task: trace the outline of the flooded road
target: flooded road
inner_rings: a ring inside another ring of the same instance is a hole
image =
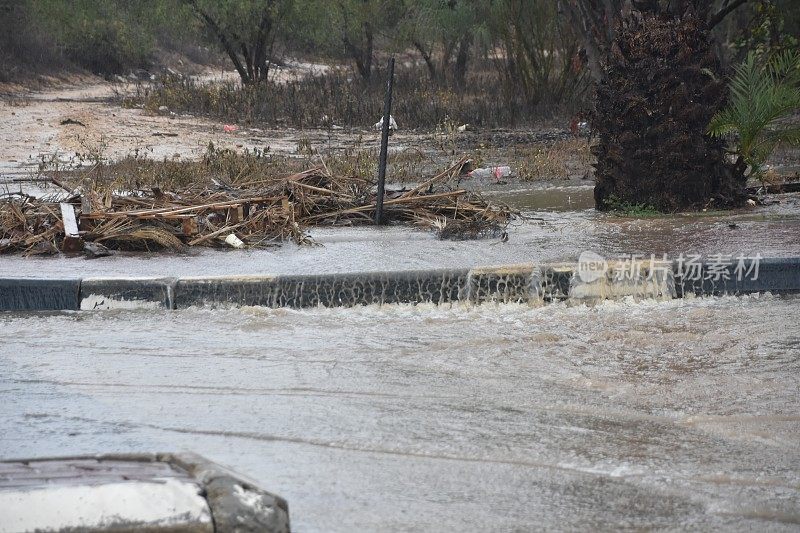
[[[800,256],[800,194],[773,195],[778,204],[731,212],[632,218],[597,212],[590,208],[592,189],[584,186],[508,191],[489,197],[516,205],[526,217],[534,217],[541,220],[519,220],[511,224],[508,241],[441,241],[432,233],[404,227],[314,228],[309,233],[320,246],[297,246],[291,243],[262,250],[193,250],[187,254],[124,254],[91,260],[81,258],[0,256],[0,276],[13,277],[165,276],[197,276],[245,274],[304,274],[437,268],[459,268],[528,262],[575,261],[582,252],[590,250],[609,258],[654,254],[660,259],[664,253],[673,261],[681,254],[722,254],[770,257]]]
[[[800,299],[763,296],[651,302],[607,302],[594,308],[561,304],[532,308],[512,305],[469,307],[392,306],[296,311],[253,308],[211,311],[192,309],[162,314],[123,312],[0,315],[0,424],[0,457],[190,449],[249,475],[288,499],[295,531],[497,531],[541,529],[626,529],[671,528],[796,531],[800,523],[800,335]]]

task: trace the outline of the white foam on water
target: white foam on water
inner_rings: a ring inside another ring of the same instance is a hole
[[[82,297],[80,306],[81,310],[152,310],[163,309],[163,303],[159,301],[136,299],[113,298],[107,295],[103,295],[89,294]]]

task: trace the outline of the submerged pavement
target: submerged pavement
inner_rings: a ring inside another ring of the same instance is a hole
[[[800,394],[796,378],[800,369],[800,300],[796,297],[748,296],[633,303],[629,300],[602,303],[593,308],[562,303],[536,308],[518,305],[446,306],[419,305],[300,310],[253,308],[218,310],[189,309],[165,313],[130,311],[0,314],[0,425],[0,457],[189,449],[246,474],[288,499],[296,531],[371,531],[670,528],[791,531],[800,526]]]

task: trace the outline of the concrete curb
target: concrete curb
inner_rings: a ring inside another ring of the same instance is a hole
[[[765,258],[760,260],[758,266],[758,274],[755,280],[752,275],[737,276],[735,272],[736,264],[719,276],[714,269],[716,264],[711,262],[702,263],[699,277],[692,271],[693,276],[686,276],[689,267],[676,264],[674,268],[676,292],[677,297],[683,297],[688,294],[693,294],[697,296],[716,296],[728,294],[738,295],[743,294],[770,292],[774,294],[789,294],[800,293],[800,257],[790,258]],[[701,279],[686,279],[689,277]]]
[[[80,306],[80,279],[15,279],[0,279],[0,310],[78,310]]]
[[[182,309],[189,307],[221,308],[225,307],[252,306],[304,308],[321,306],[330,307],[400,303],[426,303],[443,304],[460,301],[476,304],[488,302],[539,305],[546,302],[565,300],[586,303],[625,297],[667,299],[693,294],[697,296],[738,295],[763,292],[778,294],[800,293],[800,257],[792,258],[760,258],[755,278],[752,270],[744,278],[736,272],[734,263],[729,263],[725,271],[718,261],[697,262],[691,271],[682,263],[639,261],[609,261],[603,274],[586,282],[578,273],[578,263],[534,265],[528,264],[461,269],[281,276],[240,276],[165,278],[90,278],[77,280],[0,279],[0,310]]]
[[[261,488],[254,482],[194,453],[160,454],[141,453],[3,460],[0,464],[0,499],[4,504],[4,518],[12,521],[8,531],[129,531],[138,530],[172,532],[177,531],[290,533],[289,509],[285,499]],[[37,506],[47,502],[65,506],[45,514]],[[154,486],[160,491],[153,495]]]
[[[252,306],[305,308],[319,306],[332,307],[374,304],[431,302],[441,304],[463,299],[467,285],[468,270],[432,270],[428,271],[408,271],[381,273],[352,273],[332,275],[220,277],[178,279],[176,287],[176,308],[193,306],[203,307]]]
[[[290,529],[289,507],[287,501],[282,497],[261,488],[254,482],[236,473],[193,453],[185,452],[176,454],[158,454],[157,460],[177,466],[183,469],[199,482],[204,489],[204,495],[210,509],[216,531],[221,532],[231,531],[277,533],[289,533]]]

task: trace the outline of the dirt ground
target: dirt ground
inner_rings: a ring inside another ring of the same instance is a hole
[[[216,147],[237,150],[260,150],[279,155],[327,154],[335,151],[378,150],[380,136],[369,123],[358,129],[333,126],[327,129],[260,128],[234,124],[229,125],[206,118],[173,113],[168,110],[153,114],[141,109],[129,109],[118,106],[119,96],[134,89],[133,82],[109,82],[98,78],[82,77],[67,83],[60,81],[53,87],[40,91],[26,91],[23,87],[0,84],[0,94],[5,95],[0,102],[0,177],[17,180],[29,177],[44,165],[66,169],[92,165],[98,160],[115,160],[134,155],[158,159],[196,159],[206,152],[210,142]],[[402,129],[402,117],[397,117],[401,127],[392,137],[390,163],[425,174],[446,166],[465,154],[471,154],[481,166],[507,165],[524,170],[524,159],[540,159],[539,165],[550,175],[548,179],[582,178],[587,174],[585,161],[549,170],[543,164],[550,154],[546,148],[530,150],[530,146],[548,146],[571,137],[566,127],[548,127],[530,131],[460,131],[440,127],[431,132],[415,132]],[[325,66],[298,63],[279,74],[286,77],[317,71]],[[234,72],[207,72],[202,78],[207,81],[236,79]],[[570,151],[561,149],[560,159]],[[531,171],[531,178],[538,179],[537,172]]]
[[[15,96],[5,98],[0,104],[0,140],[0,175],[24,177],[36,171],[41,163],[58,163],[64,166],[90,165],[98,158],[113,160],[136,154],[157,159],[198,158],[212,141],[217,147],[235,149],[270,147],[276,153],[295,153],[299,140],[308,133],[288,130],[265,132],[261,130],[243,128],[227,133],[223,124],[201,118],[167,112],[153,116],[140,109],[125,109],[115,104],[114,95],[131,89],[132,85],[84,78],[74,83],[35,93],[17,92]]]

